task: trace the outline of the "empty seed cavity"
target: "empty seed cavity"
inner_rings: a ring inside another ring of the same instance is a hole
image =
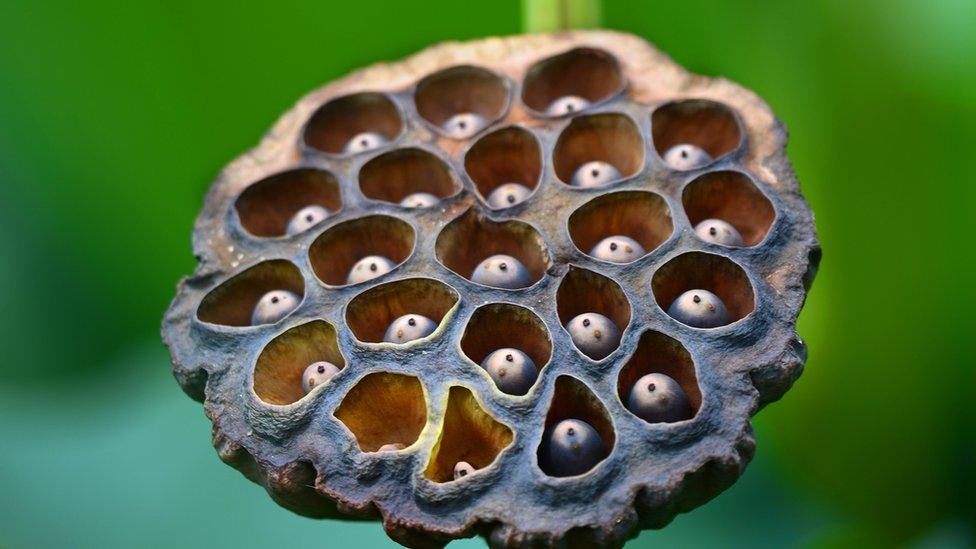
[[[513,126],[492,132],[479,139],[465,155],[465,170],[475,185],[479,195],[493,209],[506,208],[520,203],[527,199],[538,185],[542,170],[542,154],[538,139],[529,131],[521,127]]]
[[[607,113],[577,117],[565,128],[557,140],[553,153],[554,168],[559,179],[569,185],[586,188],[601,187],[634,175],[642,169],[644,161],[644,149],[643,140],[634,121],[622,114]]]
[[[325,284],[335,286],[358,283],[370,280],[388,272],[406,260],[412,252],[415,239],[414,229],[405,222],[393,217],[381,215],[374,215],[348,221],[332,226],[315,240],[309,248],[309,259],[316,276]]]
[[[344,367],[345,361],[338,347],[336,329],[326,321],[316,320],[290,329],[277,336],[266,345],[257,359],[253,377],[254,391],[261,400],[269,404],[286,405],[297,401],[315,387],[327,382]]]
[[[298,268],[287,260],[272,260],[260,263],[237,274],[209,292],[202,300],[197,311],[197,318],[202,322],[227,326],[240,327],[277,322],[293,311],[300,303],[304,295],[304,281]]]
[[[511,428],[497,420],[484,410],[470,389],[459,386],[452,386],[449,391],[447,404],[441,429],[424,473],[425,478],[441,483],[460,480],[490,466],[505,449],[510,446],[513,440],[513,433]]]
[[[463,65],[441,70],[422,79],[416,87],[415,101],[418,114],[444,135],[456,139],[466,139],[475,135],[501,117],[508,108],[509,87],[505,80],[489,70],[475,66]]]
[[[452,169],[442,159],[430,152],[417,148],[404,148],[385,153],[367,162],[361,169],[359,175],[360,188],[366,197],[375,200],[398,204],[408,207],[429,207],[441,199],[456,194],[460,188]],[[418,194],[423,205],[417,206]]]
[[[577,48],[542,60],[536,63],[527,71],[524,82],[522,96],[523,102],[534,111],[552,116],[563,116],[575,114],[620,92],[624,87],[625,82],[616,58],[604,50],[593,48]]]
[[[301,233],[318,224],[342,206],[338,182],[330,172],[312,168],[296,168],[269,176],[247,187],[235,201],[235,208],[242,227],[249,233],[258,237],[276,237]]]
[[[735,171],[720,171],[703,174],[692,181],[683,189],[682,200],[685,211],[697,234],[704,241],[730,247],[758,245],[765,238],[776,217],[775,210],[771,202],[750,177],[744,173]]]
[[[669,336],[653,330],[648,330],[642,334],[634,354],[628,359],[618,378],[618,395],[628,410],[648,423],[669,423],[691,419],[700,408],[702,397],[698,383],[695,365],[689,352],[680,342]]]
[[[306,124],[303,135],[306,146],[331,154],[356,154],[377,149],[397,139],[403,128],[403,122],[399,109],[387,95],[379,93],[365,92],[341,97],[331,100],[315,111]]]
[[[349,429],[363,452],[395,452],[405,449],[417,441],[426,424],[427,418],[427,406],[425,392],[420,380],[414,376],[384,372],[370,374],[361,379],[343,398],[334,415]]]
[[[382,342],[403,343],[430,336],[457,303],[460,296],[451,288],[438,280],[424,278],[410,278],[382,284],[365,291],[352,299],[346,309],[346,323],[357,340],[367,343],[378,343]]]

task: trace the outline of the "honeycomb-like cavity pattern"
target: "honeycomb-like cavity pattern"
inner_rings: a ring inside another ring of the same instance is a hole
[[[279,120],[259,146],[228,165],[211,188],[193,234],[198,270],[181,284],[163,326],[178,382],[192,398],[205,402],[219,455],[289,509],[311,517],[378,517],[391,537],[410,546],[438,546],[458,537],[482,535],[494,546],[618,546],[641,529],[660,527],[732,485],[754,453],[750,416],[785,392],[801,372],[807,352],[794,327],[821,255],[812,218],[785,153],[786,131],[758,96],[728,81],[692,76],[638,37],[609,32],[570,32],[437,45],[402,62],[367,68],[309,94]],[[600,435],[597,464],[579,475],[558,475],[547,460],[544,439],[547,429],[568,418],[586,421]],[[640,377],[654,373],[670,376],[687,395],[691,418],[650,424],[628,410],[627,394]],[[493,349],[521,349],[539,371],[525,394],[502,393],[481,364]],[[584,312],[608,317],[623,334],[604,358],[592,359],[578,349],[565,325]],[[707,290],[723,301],[729,316],[719,328],[695,328],[668,315],[670,303],[691,289]],[[474,269],[494,253],[512,256],[524,265],[528,282],[512,290],[472,282]],[[387,327],[402,315],[423,315],[433,324],[423,337],[408,343],[385,343]],[[741,245],[723,246],[696,235],[696,224],[720,218],[741,233]],[[629,237],[644,251],[619,263],[601,259],[600,241],[616,234]],[[709,155],[707,163],[681,171],[663,160],[675,145],[694,145]],[[254,326],[252,311],[273,290],[298,308]],[[606,162],[619,173],[597,186],[573,185],[581,165]],[[323,360],[339,369],[330,380],[303,390],[305,368]],[[383,256],[390,263],[369,280],[349,277],[365,256]],[[493,192],[513,182],[526,188],[524,199],[488,204]],[[302,232],[290,231],[290,221],[308,205],[323,213]],[[424,205],[400,204],[415,192],[434,197]],[[455,468],[463,461],[470,471],[455,480]]]

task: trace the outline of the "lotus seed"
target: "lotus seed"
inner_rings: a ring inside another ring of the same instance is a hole
[[[315,387],[327,382],[336,374],[341,370],[331,362],[321,361],[313,363],[307,367],[302,376],[303,390],[307,394]]]
[[[673,378],[661,373],[651,373],[641,377],[631,389],[627,404],[628,409],[642,419],[650,423],[673,422],[689,419],[693,414],[689,400],[684,390]]]
[[[401,443],[392,443],[388,444],[384,444],[378,448],[377,452],[393,452],[402,450],[407,447]]]
[[[538,371],[532,359],[522,351],[512,348],[501,348],[491,353],[483,360],[481,366],[487,371],[500,391],[513,395],[525,395],[535,382],[538,376]]]
[[[559,98],[550,103],[546,110],[546,114],[553,116],[562,116],[577,113],[582,111],[589,107],[591,103],[585,98],[575,95],[567,95]]]
[[[311,205],[303,208],[294,215],[289,222],[286,229],[286,234],[290,236],[304,232],[308,230],[322,221],[328,218],[330,212],[325,208],[318,205]]]
[[[393,261],[385,257],[377,255],[373,255],[364,257],[355,263],[348,274],[346,284],[356,284],[368,281],[387,273],[393,269],[396,265]]]
[[[744,245],[743,238],[733,225],[723,220],[717,219],[706,219],[698,224],[695,228],[695,232],[699,238],[705,241],[725,246],[735,247]]]
[[[629,263],[641,257],[646,253],[642,245],[635,240],[629,237],[621,235],[615,235],[603,239],[590,250],[589,255],[600,260],[616,263]]]
[[[383,146],[389,142],[387,138],[380,134],[372,132],[364,132],[356,135],[348,141],[344,148],[344,154],[357,154],[373,150]]]
[[[437,327],[437,323],[425,316],[417,314],[408,314],[400,317],[393,321],[385,332],[384,339],[385,342],[402,344],[407,342],[426,337],[433,333]]]
[[[664,162],[670,167],[676,170],[686,171],[702,167],[712,162],[713,158],[703,149],[697,146],[690,144],[678,144],[667,150],[663,158]]]
[[[590,161],[581,165],[572,176],[571,185],[575,187],[588,188],[603,186],[608,184],[621,178],[622,174],[616,167],[609,163],[604,161]]]
[[[493,255],[480,262],[471,275],[470,280],[476,283],[497,288],[512,289],[524,288],[533,284],[533,280],[527,268],[516,258],[506,255]]]
[[[619,345],[621,334],[617,326],[610,318],[598,313],[584,313],[573,318],[566,324],[566,328],[574,344],[582,353],[595,360],[601,360],[614,351]]]
[[[520,203],[527,199],[532,192],[532,190],[525,186],[517,183],[506,183],[496,188],[489,194],[487,202],[490,207],[497,209],[506,208]]]
[[[439,202],[440,198],[430,193],[421,192],[417,192],[404,197],[400,202],[401,206],[412,208],[424,208],[434,206]]]
[[[690,326],[700,328],[713,328],[727,324],[732,321],[725,305],[720,298],[713,293],[703,289],[694,289],[685,292],[675,299],[668,310],[668,314],[676,320]]]
[[[470,112],[456,114],[445,121],[442,127],[445,133],[450,137],[456,139],[466,139],[478,133],[488,125],[488,121],[482,116],[476,113]]]
[[[253,310],[251,320],[251,325],[255,325],[269,324],[277,322],[285,317],[297,308],[301,301],[301,297],[289,291],[283,290],[276,290],[264,294],[258,301]]]
[[[456,464],[454,468],[453,473],[454,480],[458,480],[471,474],[475,472],[476,470],[472,465],[467,462],[461,461]]]
[[[603,442],[597,431],[590,424],[578,419],[564,419],[546,432],[547,446],[546,460],[549,472],[556,476],[573,476],[582,474],[593,468],[604,456]]]

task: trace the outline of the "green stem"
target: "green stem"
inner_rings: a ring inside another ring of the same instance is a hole
[[[549,32],[577,28],[593,28],[601,26],[602,4],[601,0],[522,0],[523,24],[523,31],[531,33]]]

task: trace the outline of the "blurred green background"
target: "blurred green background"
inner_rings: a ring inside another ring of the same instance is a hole
[[[157,329],[179,278],[194,269],[189,234],[205,190],[222,165],[255,143],[277,117],[307,91],[358,67],[403,56],[439,41],[518,33],[523,25],[518,1],[341,2],[0,1],[0,337],[0,544],[16,547],[392,546],[376,523],[314,522],[278,509],[262,490],[216,459],[202,407],[186,398],[172,379]],[[677,518],[667,529],[642,533],[632,546],[976,546],[976,454],[974,314],[976,186],[972,165],[976,126],[976,4],[971,0],[826,0],[815,2],[712,1],[648,2],[608,0],[603,9],[603,26],[643,35],[692,71],[731,78],[760,93],[792,130],[789,152],[817,218],[825,257],[799,326],[811,350],[806,372],[789,395],[757,416],[758,455],[740,482],[707,506]],[[482,546],[481,540],[466,540],[457,546]]]

